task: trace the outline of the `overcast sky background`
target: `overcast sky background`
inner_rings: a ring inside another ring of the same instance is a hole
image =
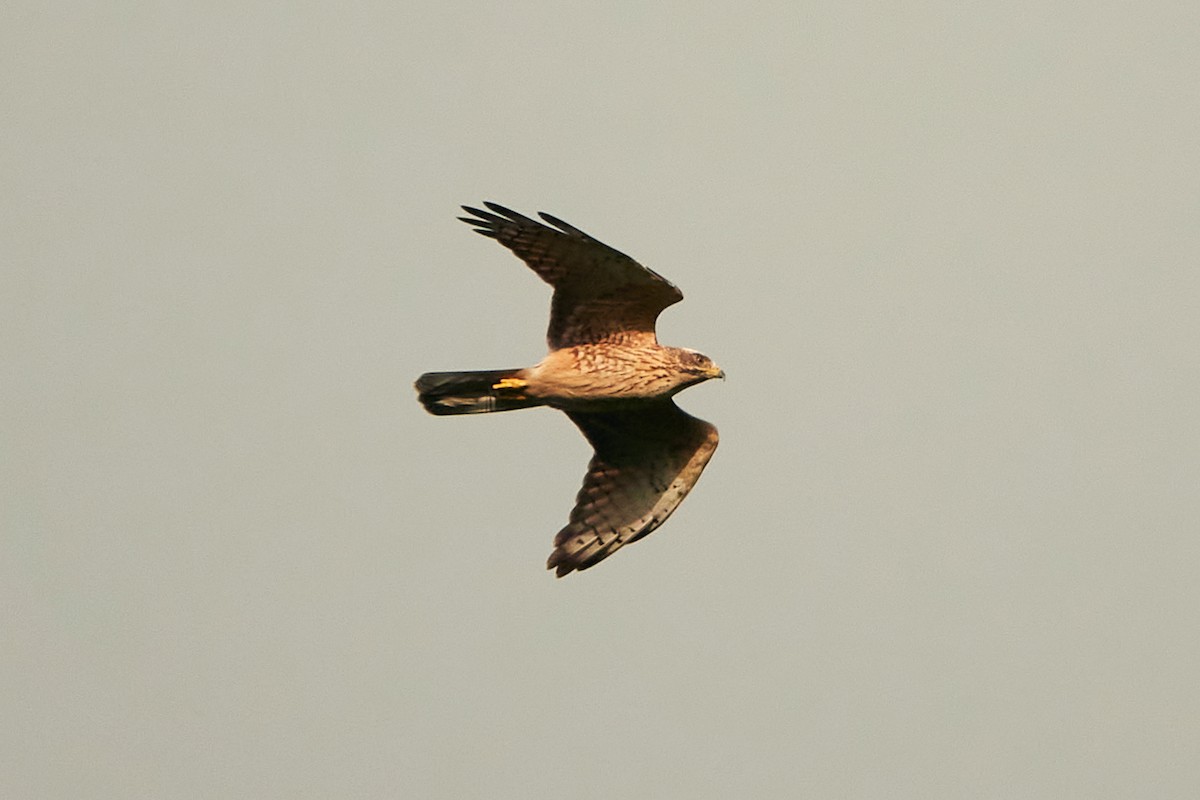
[[[1184,797],[1200,787],[1200,358],[1200,6],[1194,3],[606,3],[252,3],[18,3],[2,13],[0,483],[0,795],[12,798]],[[722,444],[695,490],[662,530],[588,572],[557,580],[542,567],[579,486],[590,449],[564,416],[548,410],[449,419],[425,415],[410,386],[421,371],[526,366],[543,356],[549,289],[508,252],[454,220],[460,204],[485,200],[562,217],[669,277],[687,296],[660,318],[660,340],[709,353],[730,376],[681,394],[680,405],[721,428]]]

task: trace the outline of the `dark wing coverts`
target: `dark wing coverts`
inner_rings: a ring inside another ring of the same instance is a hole
[[[557,535],[548,568],[555,568],[559,577],[575,570],[583,570],[597,563],[625,545],[647,535],[664,522],[693,487],[716,448],[719,438],[715,427],[680,410],[669,398],[634,410],[597,413],[566,412],[596,449],[567,525]]]
[[[547,339],[551,349],[611,340],[649,339],[653,343],[655,319],[664,308],[682,299],[682,293],[671,283],[634,260],[563,221],[544,213],[538,214],[550,227],[494,203],[486,202],[487,211],[470,207],[463,207],[473,218],[459,218],[474,227],[478,233],[495,239],[513,252],[554,288]]]

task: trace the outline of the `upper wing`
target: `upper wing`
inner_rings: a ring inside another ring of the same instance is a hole
[[[552,349],[618,338],[649,338],[653,343],[655,319],[664,308],[682,299],[682,293],[671,283],[632,259],[557,218],[544,213],[539,214],[551,227],[493,203],[484,202],[489,211],[463,206],[472,217],[460,217],[480,234],[494,238],[517,255],[554,289],[547,340]]]
[[[596,413],[566,412],[596,449],[567,525],[555,536],[555,549],[548,560],[548,568],[557,568],[557,576],[591,567],[623,546],[652,532],[668,518],[694,485],[718,445],[717,428],[686,413],[667,398],[638,409]]]

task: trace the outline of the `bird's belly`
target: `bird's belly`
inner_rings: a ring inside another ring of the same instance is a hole
[[[672,395],[677,388],[677,377],[650,357],[656,352],[641,353],[621,348],[611,348],[607,351],[583,347],[551,353],[543,362],[526,372],[525,376],[529,382],[528,392],[549,405],[566,410],[613,410]]]

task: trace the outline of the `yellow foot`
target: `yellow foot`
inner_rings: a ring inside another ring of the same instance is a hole
[[[492,389],[503,390],[520,389],[524,388],[528,385],[527,381],[517,378],[504,378],[493,385]]]

